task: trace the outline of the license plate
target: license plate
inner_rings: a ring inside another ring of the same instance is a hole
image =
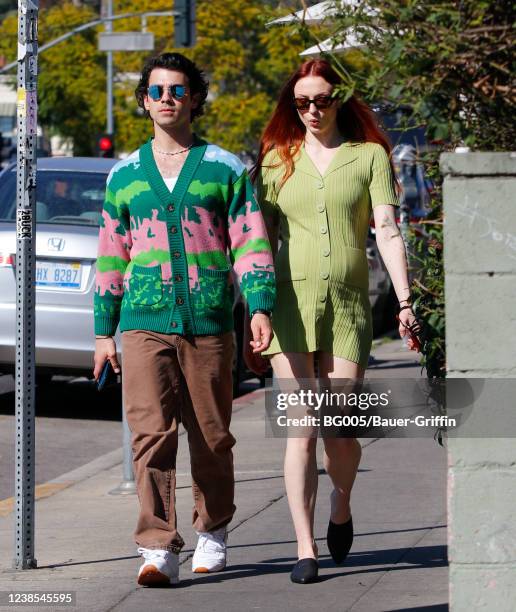
[[[82,271],[81,264],[77,262],[67,263],[62,262],[36,261],[36,287],[56,288],[79,289],[81,285],[81,279]]]

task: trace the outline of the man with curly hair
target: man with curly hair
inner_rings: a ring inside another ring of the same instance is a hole
[[[179,420],[188,433],[194,498],[193,525],[199,537],[192,564],[193,572],[216,572],[225,568],[227,527],[234,513],[233,437],[229,430],[232,403],[233,305],[232,267],[251,314],[254,351],[267,350],[272,336],[270,317],[275,297],[273,263],[264,223],[243,164],[236,156],[195,136],[191,122],[202,113],[209,86],[201,70],[181,53],[165,53],[146,61],[135,95],[139,105],[153,122],[154,136],[129,157],[117,163],[108,177],[100,231],[96,270],[95,321],[96,346],[94,375],[97,379],[106,360],[119,372],[114,335],[118,325],[121,329],[124,407],[132,436],[133,457],[140,510],[134,537],[144,561],[137,578],[140,585],[178,584],[179,578],[178,554],[184,543],[176,527],[175,476]]]

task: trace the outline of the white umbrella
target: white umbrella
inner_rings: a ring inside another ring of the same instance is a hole
[[[361,0],[326,0],[324,1],[286,16],[279,18],[267,23],[266,26],[279,25],[285,25],[297,21],[304,21],[305,24],[310,25],[317,24],[334,15],[341,6],[358,6]],[[343,42],[333,45],[331,37],[309,48],[299,54],[303,57],[317,56],[325,52],[343,53],[348,49],[353,47],[358,48],[361,46],[352,30],[348,30]],[[376,12],[371,9],[370,14]]]
[[[266,26],[287,24],[296,21],[303,21],[308,25],[319,23],[325,19],[332,16],[336,12],[339,5],[355,6],[359,4],[359,0],[326,0],[315,5],[309,7],[305,10],[303,9],[284,17],[279,18],[267,23]]]

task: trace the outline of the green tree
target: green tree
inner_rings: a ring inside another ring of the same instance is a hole
[[[516,125],[514,121],[516,90],[513,75],[515,33],[514,24],[514,4],[504,0],[434,0],[430,3],[423,0],[370,0],[352,5],[335,4],[336,14],[331,18],[335,44],[343,42],[350,31],[357,37],[364,64],[361,70],[346,61],[346,55],[328,54],[345,81],[339,93],[343,99],[355,92],[370,103],[382,101],[396,107],[406,105],[412,109],[411,124],[425,126],[428,138],[435,146],[420,156],[435,184],[431,213],[425,223],[427,233],[426,240],[412,239],[412,255],[419,263],[413,286],[417,312],[424,324],[423,362],[429,377],[440,377],[445,375],[444,312],[444,293],[442,247],[442,201],[438,160],[441,152],[465,144],[475,150],[511,150],[516,140]],[[302,28],[309,36],[312,32],[311,28]]]

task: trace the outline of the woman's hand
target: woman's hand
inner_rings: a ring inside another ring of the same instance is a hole
[[[421,331],[421,328],[411,308],[405,308],[398,314],[399,328],[399,332],[401,339],[408,335],[407,345],[410,350],[420,351],[420,344],[418,335]]]
[[[270,345],[273,335],[270,319],[267,315],[257,313],[252,318],[250,322],[247,316],[244,325],[243,355],[245,363],[249,369],[259,376],[263,375],[268,371],[270,363],[269,360],[261,356],[261,352],[265,351]]]
[[[120,366],[117,359],[116,343],[112,337],[105,338],[97,338],[95,344],[94,365],[94,369],[93,373],[95,380],[98,380],[103,366],[107,359],[110,361],[114,371],[117,375],[120,371]]]

